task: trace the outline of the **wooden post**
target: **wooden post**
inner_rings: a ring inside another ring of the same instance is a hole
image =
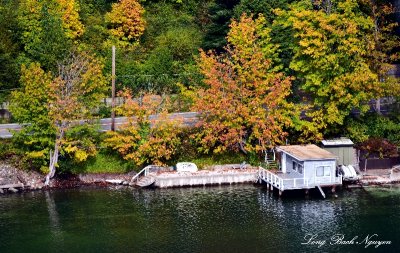
[[[112,109],[111,116],[111,130],[114,131],[115,131],[115,46],[112,46],[112,98],[111,105]]]

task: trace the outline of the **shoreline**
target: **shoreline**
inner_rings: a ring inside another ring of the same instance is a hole
[[[0,195],[41,190],[83,188],[87,187],[102,188],[118,187],[135,188],[141,188],[131,184],[131,178],[138,173],[133,171],[126,173],[91,173],[74,175],[70,174],[59,175],[51,180],[50,186],[44,186],[45,175],[39,173],[34,171],[27,171],[18,169],[8,163],[0,161]],[[230,165],[221,166],[221,165],[208,168],[212,170],[201,170],[195,173],[173,173],[169,171],[153,173],[153,176],[161,181],[153,187],[158,188],[172,188],[195,187],[241,184],[255,184],[256,178],[251,177],[257,174],[257,170],[250,168],[240,170]],[[400,172],[397,172],[396,176],[391,178],[386,178],[376,175],[376,171],[373,179],[370,175],[366,175],[364,179],[358,181],[341,185],[343,189],[370,188],[368,187],[385,188],[400,184]],[[2,185],[13,185],[24,184],[19,188],[1,189]],[[209,175],[209,178],[204,178],[204,175]],[[388,171],[381,171],[386,175]],[[185,179],[189,183],[182,183]],[[174,180],[172,181],[164,181],[166,180]]]

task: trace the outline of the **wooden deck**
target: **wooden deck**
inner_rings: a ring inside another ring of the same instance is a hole
[[[308,179],[304,179],[301,174],[295,173],[283,173],[279,171],[271,171],[260,167],[259,172],[258,178],[264,182],[276,188],[281,191],[289,190],[302,189],[310,189],[318,187],[332,186],[341,185],[342,183],[342,177],[333,177],[330,182],[319,182],[314,180],[310,183]]]

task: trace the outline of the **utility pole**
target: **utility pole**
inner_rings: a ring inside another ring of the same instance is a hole
[[[111,105],[112,109],[111,114],[111,131],[115,131],[115,46],[112,46],[112,98]]]

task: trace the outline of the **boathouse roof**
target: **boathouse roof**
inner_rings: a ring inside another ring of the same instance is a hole
[[[297,145],[281,146],[277,147],[277,151],[281,151],[301,161],[310,160],[326,160],[337,159],[338,157],[330,152],[319,147],[313,144],[308,144],[310,145]]]

